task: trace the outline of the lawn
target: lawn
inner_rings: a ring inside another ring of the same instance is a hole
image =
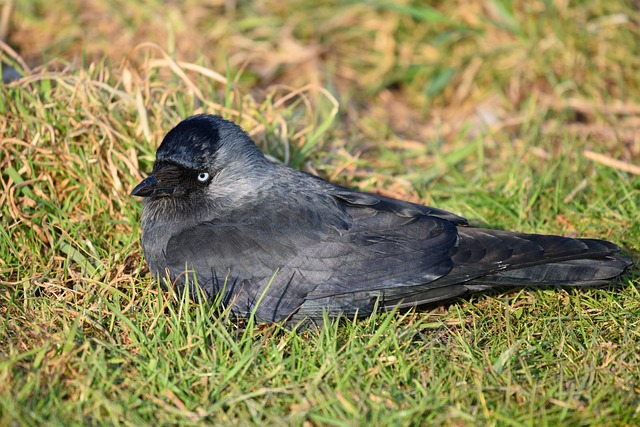
[[[333,1],[289,0],[250,2],[67,0],[57,2],[8,0],[0,5],[0,51],[3,75],[21,75],[0,87],[0,425],[591,425],[637,425],[640,421],[640,277],[637,265],[640,249],[640,11],[637,2],[501,1]],[[161,290],[146,270],[139,241],[141,204],[128,194],[152,167],[155,151],[164,134],[183,117],[200,112],[220,114],[241,124],[271,158],[347,186],[439,207],[467,217],[474,224],[494,228],[607,239],[620,244],[636,264],[629,274],[600,289],[519,289],[487,293],[436,306],[327,323],[319,330],[291,331],[281,326],[234,322],[223,306],[200,304]]]

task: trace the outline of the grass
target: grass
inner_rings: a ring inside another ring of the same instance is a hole
[[[367,319],[329,322],[319,330],[294,332],[277,325],[234,324],[222,307],[201,305],[161,291],[146,270],[139,243],[140,204],[127,194],[151,167],[157,145],[169,127],[194,112],[219,113],[240,123],[272,158],[349,186],[444,208],[494,228],[605,238],[616,242],[637,260],[640,238],[640,156],[637,127],[640,116],[639,11],[623,2],[457,2],[424,4],[417,2],[240,2],[72,1],[60,2],[4,2],[0,30],[3,69],[12,66],[25,76],[0,87],[0,425],[173,424],[198,425],[636,425],[640,416],[640,304],[637,268],[607,288],[591,290],[517,290],[486,294],[419,311],[381,313]]]

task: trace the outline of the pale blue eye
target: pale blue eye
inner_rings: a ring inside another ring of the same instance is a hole
[[[206,182],[209,178],[209,174],[206,172],[200,172],[197,178],[200,182]]]

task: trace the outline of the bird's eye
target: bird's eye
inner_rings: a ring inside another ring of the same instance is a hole
[[[200,174],[199,172],[197,179],[201,182],[206,182],[209,178],[209,174],[206,172],[201,172]]]

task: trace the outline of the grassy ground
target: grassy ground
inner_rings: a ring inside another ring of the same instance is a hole
[[[640,420],[640,307],[638,269],[603,290],[521,290],[480,296],[416,312],[380,314],[370,319],[326,325],[322,330],[293,333],[278,326],[234,325],[220,308],[198,305],[159,290],[144,267],[139,241],[140,203],[127,195],[152,164],[155,149],[164,133],[184,116],[197,112],[220,113],[242,124],[274,158],[349,186],[442,207],[494,228],[606,238],[621,244],[637,260],[640,249],[640,43],[640,12],[635,2],[461,2],[314,2],[307,0],[244,2],[67,0],[20,2],[8,0],[1,4],[0,31],[3,66],[17,69],[25,76],[0,88],[0,425],[159,424],[364,425],[636,425]]]

